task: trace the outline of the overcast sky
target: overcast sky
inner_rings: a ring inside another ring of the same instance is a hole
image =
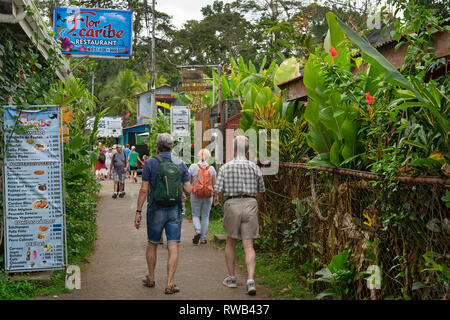
[[[202,18],[201,8],[209,4],[213,4],[214,0],[156,0],[156,10],[167,14],[172,16],[172,23],[179,29],[186,21],[194,19],[197,20],[201,20]],[[221,0],[225,3],[229,3],[233,1],[232,0]],[[149,0],[149,6],[153,1]]]

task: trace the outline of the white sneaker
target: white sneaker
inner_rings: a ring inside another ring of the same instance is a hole
[[[230,288],[237,288],[237,284],[236,277],[228,276],[223,280],[223,285],[224,285]]]
[[[254,280],[248,280],[246,285],[247,291],[248,294],[251,295],[255,295],[256,293],[256,289]]]

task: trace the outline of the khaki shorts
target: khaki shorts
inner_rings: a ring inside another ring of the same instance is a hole
[[[228,200],[224,203],[223,210],[224,214],[223,225],[228,237],[235,239],[254,239],[259,238],[258,209],[258,205],[256,199],[252,198],[235,198]]]

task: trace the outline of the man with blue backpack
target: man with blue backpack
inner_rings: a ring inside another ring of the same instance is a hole
[[[141,214],[143,205],[146,198],[148,202],[147,209],[147,228],[148,244],[146,254],[148,269],[148,274],[144,280],[144,286],[151,287],[155,287],[155,273],[157,248],[160,242],[162,231],[165,230],[169,254],[168,258],[167,267],[168,276],[165,291],[166,294],[172,294],[180,291],[173,281],[178,262],[178,246],[181,237],[182,211],[182,206],[183,192],[190,193],[192,189],[190,182],[190,178],[187,166],[181,160],[173,158],[171,154],[173,146],[173,140],[169,133],[163,133],[158,135],[156,141],[157,155],[146,161],[144,165],[142,176],[142,183],[139,194],[135,219],[135,227],[139,229],[141,222]]]

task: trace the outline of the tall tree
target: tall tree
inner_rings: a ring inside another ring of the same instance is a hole
[[[133,97],[137,94],[148,91],[147,84],[151,74],[139,74],[129,69],[126,69],[115,76],[111,77],[99,93],[99,97],[105,106],[111,107],[110,112],[111,115],[118,115],[123,116],[130,112],[131,115],[130,119],[136,119],[136,98]],[[156,76],[156,87],[166,84],[166,78]]]
[[[229,4],[216,0],[213,3],[202,8],[203,19],[199,21],[195,20],[188,20],[181,29],[168,32],[168,38],[166,42],[162,43],[163,53],[166,59],[174,64],[224,64],[228,62],[230,57],[242,56],[247,60],[250,58],[254,59],[259,56],[258,41],[255,41],[258,37],[253,25],[239,12],[238,12]],[[210,74],[210,69],[204,71]]]
[[[111,107],[110,114],[123,116],[130,112],[131,116],[136,114],[136,100],[133,96],[141,92],[145,91],[145,84],[138,80],[138,75],[131,70],[128,69],[121,72],[110,79],[100,92],[99,97],[103,101],[105,105]]]

